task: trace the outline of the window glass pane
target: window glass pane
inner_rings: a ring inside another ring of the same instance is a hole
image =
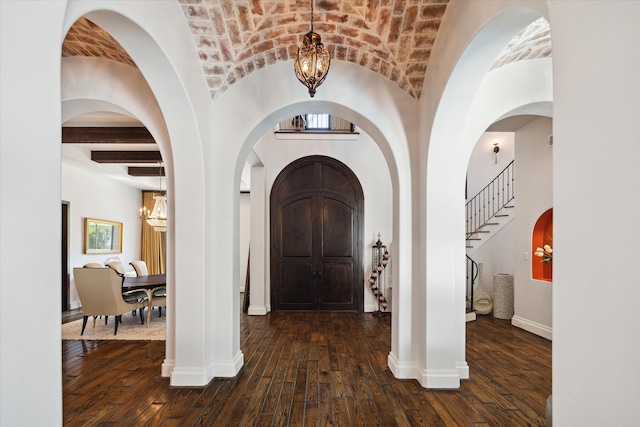
[[[329,129],[329,114],[307,114],[306,117],[307,122],[306,129]]]

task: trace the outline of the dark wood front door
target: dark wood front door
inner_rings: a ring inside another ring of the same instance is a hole
[[[311,156],[296,161],[283,170],[274,183],[271,198],[271,287],[272,311],[292,310],[363,311],[363,278],[361,256],[363,205],[363,194],[359,182],[351,170],[344,164],[334,159],[322,156]]]

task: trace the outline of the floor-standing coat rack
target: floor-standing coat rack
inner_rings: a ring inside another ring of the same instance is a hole
[[[385,270],[390,260],[390,255],[386,246],[380,241],[380,233],[378,233],[378,240],[372,247],[372,272],[369,281],[370,288],[375,297],[376,297],[378,308],[373,314],[375,316],[380,316],[386,313],[389,303],[385,296],[387,289],[387,279]]]

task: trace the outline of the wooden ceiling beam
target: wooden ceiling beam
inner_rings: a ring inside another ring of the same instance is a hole
[[[62,143],[105,143],[109,144],[113,143],[126,144],[154,144],[155,141],[149,131],[144,127],[62,127]]]
[[[165,176],[165,172],[164,167],[128,167],[128,173],[130,176],[141,177],[156,177]]]
[[[157,164],[162,162],[162,157],[160,151],[91,151],[91,160],[100,163],[155,163]]]

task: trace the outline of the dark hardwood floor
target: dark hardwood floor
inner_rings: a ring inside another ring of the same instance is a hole
[[[415,380],[396,380],[386,366],[390,345],[390,316],[374,317],[369,314],[311,313],[273,313],[266,316],[241,316],[241,346],[246,364],[235,378],[215,379],[205,388],[174,388],[169,386],[169,380],[160,376],[160,366],[164,357],[164,341],[64,341],[62,345],[64,426],[317,426],[544,426],[545,398],[551,393],[551,342],[510,325],[509,321],[495,319],[490,316],[478,316],[478,321],[467,323],[467,359],[472,378],[463,381],[459,390],[425,390]]]

